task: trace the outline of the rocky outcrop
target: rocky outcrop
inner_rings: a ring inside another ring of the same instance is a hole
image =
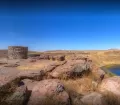
[[[29,79],[39,81],[48,77],[49,73],[55,69],[57,67],[66,63],[67,62],[62,61],[64,62],[54,62],[53,64],[53,62],[46,66],[40,69],[36,70],[18,70],[17,68],[13,68],[5,67],[7,68],[2,68],[2,70],[0,70],[0,90],[4,91],[8,91],[10,88],[15,87],[19,82],[20,81],[24,79]],[[15,86],[13,86],[14,84]]]
[[[41,81],[36,85],[35,86],[32,90],[32,93],[30,99],[28,103],[28,105],[70,105],[69,102],[70,102],[68,93],[66,92],[64,87],[63,85],[59,80],[55,79],[47,79],[49,80],[45,80]]]
[[[65,55],[59,55],[49,54],[51,55],[46,54],[42,54],[39,56],[39,60],[40,59],[53,60],[60,61],[64,61],[65,59]]]
[[[50,75],[54,78],[72,78],[77,76],[81,76],[85,73],[89,73],[89,72],[91,68],[91,64],[89,62],[85,62],[82,60],[76,60],[74,61],[67,61],[67,63],[63,65],[58,67],[51,72]]]
[[[0,71],[0,93],[2,91],[3,92],[7,92],[10,90],[8,89],[12,89],[15,90],[13,89],[17,86],[16,85],[20,80],[20,79],[16,77],[19,72],[20,71],[18,71],[14,68],[8,68],[10,69],[6,68],[2,68]]]
[[[64,60],[63,62],[62,57],[64,57],[65,56],[53,56],[56,57],[52,60],[56,60],[58,61],[42,60],[35,63],[28,63],[31,65],[37,64],[41,63],[42,66],[40,68],[27,70],[21,70],[14,67],[14,68],[11,69],[17,69],[13,71],[17,73],[11,74],[3,70],[1,74],[0,75],[0,89],[5,91],[10,89],[10,90],[12,94],[10,94],[10,97],[6,98],[7,102],[12,102],[13,104],[21,98],[21,100],[19,104],[22,105],[22,103],[26,102],[26,97],[27,91],[31,91],[31,95],[28,102],[28,105],[83,105],[89,103],[90,103],[94,105],[97,105],[93,103],[97,103],[99,105],[105,105],[100,103],[101,101],[101,95],[98,93],[92,93],[84,96],[83,98],[79,95],[72,97],[66,91],[63,85],[59,79],[68,79],[82,77],[85,73],[85,75],[91,73],[89,72],[93,72],[91,66],[92,64],[90,59],[84,58],[73,60]],[[85,82],[83,77],[83,82],[81,82],[80,88],[82,93],[84,90],[86,94],[87,93],[91,90],[84,89],[87,85],[88,84],[82,85]],[[21,90],[19,91],[15,89],[19,87],[24,87],[22,86],[27,86],[27,89],[24,91]],[[93,82],[93,88],[95,88],[96,90],[97,84],[96,82],[95,82]],[[100,71],[100,72],[97,73],[100,75],[104,73]],[[6,67],[8,71],[11,68],[7,67]],[[6,72],[6,75],[4,75],[3,71]],[[93,99],[91,99],[91,97],[96,97]],[[80,81],[82,81],[82,78],[80,78]],[[11,88],[13,88],[12,91],[11,90]],[[45,64],[44,66],[42,65]],[[3,76],[2,74],[3,72]],[[24,96],[25,94],[25,98]]]
[[[115,76],[113,77],[112,77],[104,79],[99,87],[99,90],[102,92],[109,92],[109,91],[115,94],[116,95],[120,95],[120,77],[119,76]]]

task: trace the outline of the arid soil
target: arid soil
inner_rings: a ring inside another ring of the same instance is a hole
[[[113,79],[117,77],[111,77],[102,70],[99,67],[111,62],[114,63],[119,63],[119,51],[114,51],[108,50],[110,51],[54,51],[56,52],[51,51],[42,53],[29,53],[29,55],[28,59],[22,59],[10,60],[6,58],[7,57],[2,55],[0,59],[0,105],[118,105],[116,104],[109,104],[107,103],[109,99],[103,98],[107,94],[104,95],[101,90],[106,90],[101,83],[108,80],[109,78],[113,78],[111,82],[117,81],[114,83],[118,85],[115,86],[119,86],[119,78],[118,76],[117,79]],[[113,94],[114,93],[119,90],[112,90]],[[108,83],[106,87],[105,88],[110,86],[112,85]],[[90,98],[93,97],[95,98]]]

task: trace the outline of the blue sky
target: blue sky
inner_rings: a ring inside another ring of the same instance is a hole
[[[63,5],[57,6],[56,7],[52,6],[43,6],[39,8],[33,8],[29,9],[11,8],[6,7],[0,8],[0,49],[4,49],[8,47],[6,46],[13,45],[18,45],[27,46],[32,50],[64,50],[62,49],[69,50],[82,50],[99,49],[120,48],[120,12],[119,8],[117,4],[113,5],[103,5],[93,4],[77,5],[77,2],[76,4],[64,7]]]

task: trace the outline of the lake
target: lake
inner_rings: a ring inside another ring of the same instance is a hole
[[[115,74],[120,76],[120,67],[112,67],[108,69],[111,70],[109,71]]]

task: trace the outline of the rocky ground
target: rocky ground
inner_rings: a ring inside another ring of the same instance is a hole
[[[68,55],[64,54],[66,53],[51,54],[47,53],[42,53],[44,54],[34,54],[30,55],[28,59],[22,60],[9,60],[6,58],[1,58],[0,61],[0,105],[120,105],[119,97],[120,95],[120,77],[117,76],[111,77],[98,67],[95,63],[88,55],[82,56],[75,54],[71,53]]]

